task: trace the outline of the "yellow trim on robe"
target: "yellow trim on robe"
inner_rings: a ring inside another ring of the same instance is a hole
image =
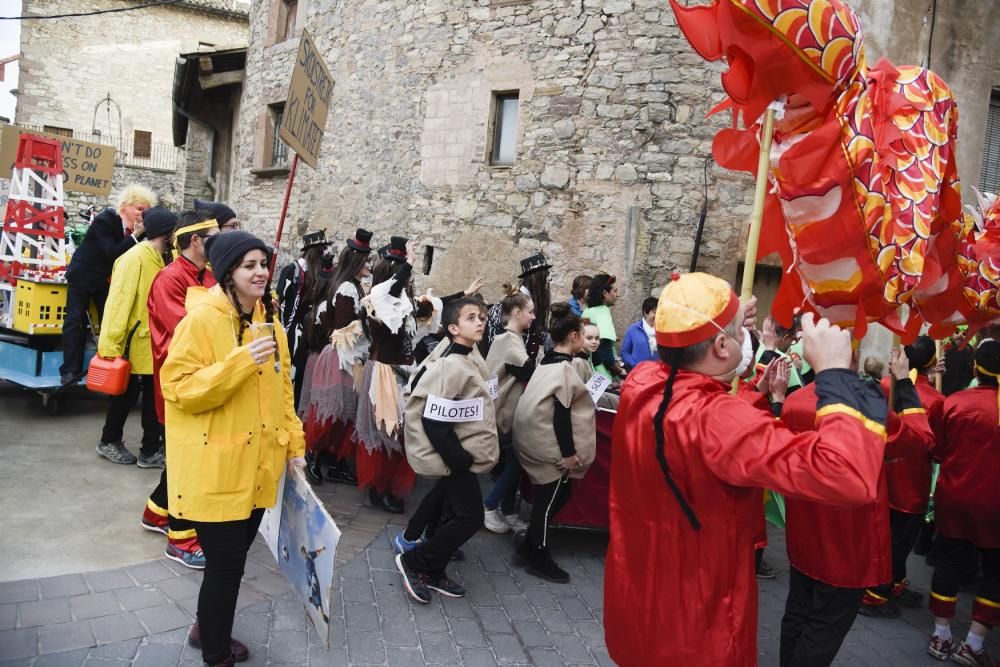
[[[936,593],[932,591],[931,596],[942,601],[947,602],[954,602],[957,600],[957,596],[951,597],[941,595]]]
[[[1000,608],[1000,602],[995,602],[982,597],[976,596],[975,600],[977,604],[978,603],[991,607],[996,608]]]
[[[843,404],[838,403],[825,406],[817,411],[816,416],[817,421],[823,417],[832,414],[843,414],[852,417],[861,421],[865,428],[884,438],[886,437],[886,431],[884,425],[868,418],[860,411]]]

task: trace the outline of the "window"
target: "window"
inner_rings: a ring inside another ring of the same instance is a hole
[[[272,124],[271,156],[270,165],[272,167],[282,166],[288,163],[288,147],[278,136],[282,124],[285,105],[281,103],[269,106]]]
[[[979,187],[981,192],[997,193],[1000,188],[1000,89],[993,89],[986,125],[985,141]]]
[[[434,254],[434,247],[429,245],[425,245],[425,249],[423,263],[423,274],[426,276],[430,275],[432,270]]]
[[[298,10],[298,0],[279,0],[276,42],[281,42],[294,37]]]
[[[133,141],[133,157],[140,158],[150,158],[152,151],[152,136],[150,131],[135,130]]]
[[[518,91],[494,93],[493,115],[492,119],[493,127],[493,137],[489,162],[491,165],[504,166],[509,166],[514,164],[516,157],[516,144],[518,124]]]
[[[68,128],[59,127],[55,126],[45,125],[43,127],[43,131],[47,133],[62,136],[69,137],[73,137],[73,130]]]

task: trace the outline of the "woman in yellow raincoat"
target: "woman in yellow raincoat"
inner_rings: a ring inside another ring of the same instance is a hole
[[[161,374],[168,458],[168,492],[171,513],[195,523],[206,561],[197,612],[198,622],[191,631],[191,644],[201,647],[204,661],[210,665],[230,665],[248,658],[247,647],[231,638],[236,602],[248,552],[266,508],[275,505],[279,480],[285,467],[304,467],[304,439],[301,424],[294,410],[287,339],[281,326],[275,326],[268,281],[270,248],[246,231],[214,236],[208,246],[208,254],[218,285],[210,289],[192,288],[187,292],[186,315],[174,334]]]

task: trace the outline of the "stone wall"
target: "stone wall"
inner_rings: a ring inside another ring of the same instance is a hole
[[[676,268],[689,268],[703,195],[702,180],[713,134],[728,118],[702,119],[721,97],[717,72],[692,53],[663,0],[427,1],[390,0],[383,2],[309,2],[305,23],[332,70],[336,82],[318,169],[300,165],[286,232],[294,236],[319,226],[341,241],[359,225],[375,230],[378,244],[397,232],[419,240],[422,254],[434,248],[432,272],[422,280],[442,293],[463,287],[476,275],[487,276],[486,297],[497,298],[500,283],[517,278],[518,260],[541,249],[554,265],[552,295],[565,299],[574,274],[604,269],[622,277],[622,299],[616,311],[621,325],[636,318],[641,300]],[[257,173],[269,105],[283,101],[298,40],[269,45],[269,2],[259,2],[251,9],[251,34],[239,130],[235,206],[251,229],[273,239],[286,180],[283,173]],[[709,165],[709,207],[698,267],[733,280],[741,249],[740,230],[751,210],[752,186],[747,180]],[[492,92],[519,90],[518,157],[513,167],[491,167],[488,162]]]
[[[246,41],[247,23],[245,19],[192,10],[182,4],[175,6],[153,7],[95,17],[24,22],[21,32],[20,77],[16,113],[17,122],[61,127],[88,134],[95,126],[106,137],[117,139],[119,130],[126,141],[130,141],[134,130],[151,131],[153,143],[171,144],[172,88],[175,60],[178,54],[197,51],[201,42],[217,45],[242,44]],[[122,8],[120,0],[22,0],[23,14],[52,14]],[[95,107],[108,93],[121,108],[121,124],[112,109],[110,127],[106,108],[102,105],[95,121]]]
[[[179,211],[184,203],[184,164],[180,161],[177,171],[156,170],[127,167],[117,167],[112,178],[112,191],[107,198],[70,191],[64,192],[64,206],[68,221],[77,222],[81,220],[77,213],[92,204],[100,209],[108,206],[114,207],[121,192],[131,183],[138,183],[151,189],[157,195],[160,205]]]

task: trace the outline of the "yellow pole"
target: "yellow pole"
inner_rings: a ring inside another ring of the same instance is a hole
[[[939,364],[942,360],[942,342],[939,340],[935,340],[935,356]],[[943,377],[941,373],[935,373],[935,378],[934,382],[936,390],[940,392],[942,388]]]
[[[770,165],[770,154],[772,142],[775,118],[775,110],[772,105],[766,110],[760,141],[760,147],[755,188],[754,204],[751,216],[740,294],[741,301],[746,302],[751,298],[754,284],[756,263],[768,182],[768,176]],[[732,393],[736,393],[740,379],[736,376],[732,383]]]

